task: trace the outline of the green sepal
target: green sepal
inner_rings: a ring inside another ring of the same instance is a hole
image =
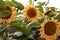
[[[4,10],[6,11],[0,11],[0,18],[2,18],[6,17],[10,15],[10,11]]]

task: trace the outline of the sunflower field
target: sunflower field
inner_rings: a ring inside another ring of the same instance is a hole
[[[58,8],[54,7],[48,7],[47,4],[49,4],[49,0],[46,2],[48,3],[44,2],[37,2],[37,5],[34,5],[34,2],[38,1],[36,0],[32,0],[34,1],[30,0],[29,1],[25,7],[22,3],[16,2],[18,1],[13,0],[9,1],[11,0],[7,0],[3,1],[5,0],[0,0],[0,40],[60,40],[60,11],[58,11]],[[43,6],[45,6],[45,12],[43,7]]]

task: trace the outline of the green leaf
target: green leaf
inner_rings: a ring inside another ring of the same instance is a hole
[[[36,4],[39,4],[38,7],[41,13],[42,12],[43,14],[43,7],[45,4],[45,2],[39,2]]]
[[[40,23],[40,24],[44,21],[44,17],[42,17],[38,20]]]
[[[37,20],[35,21],[31,22],[28,24],[28,28],[29,27],[39,26],[40,24]]]
[[[43,7],[39,7],[40,12],[43,12]]]
[[[39,2],[36,4],[39,4],[41,6],[45,5],[45,2]]]
[[[4,10],[6,11],[0,11],[0,18],[2,18],[6,17],[10,15],[10,11]]]
[[[20,3],[16,2],[18,1],[12,1],[17,5],[15,7],[21,10],[25,9],[24,8],[24,6]]]
[[[16,20],[12,22],[11,21],[10,27],[14,28],[16,31],[21,31],[19,32],[26,33],[27,32],[26,29],[27,31],[26,26],[27,25],[23,25],[22,20]]]
[[[56,16],[55,20],[56,18],[59,22],[60,20],[60,15],[59,15],[57,16]]]
[[[52,17],[56,15],[56,12],[52,12],[48,14],[48,17]]]
[[[5,2],[0,0],[0,10],[5,10],[6,9]]]
[[[17,20],[12,22],[11,23],[10,25],[12,25],[10,26],[16,29],[17,27],[18,29],[18,31],[21,25],[21,21]]]
[[[30,30],[34,27],[36,27],[40,26],[40,23],[36,20],[37,21],[30,22],[27,26],[27,33],[28,35],[32,33],[32,30]]]
[[[18,13],[16,14],[18,15],[23,14],[20,12]]]
[[[2,10],[6,10],[6,6],[2,5],[0,7],[1,12]]]
[[[13,2],[9,2],[11,1],[7,2],[5,0],[5,5],[8,6],[15,6],[17,5]]]

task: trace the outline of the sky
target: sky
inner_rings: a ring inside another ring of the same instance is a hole
[[[49,3],[47,6],[51,7],[52,6],[53,7],[60,8],[60,0],[49,0],[49,1]],[[25,7],[27,3],[28,5],[29,0],[15,0],[21,3],[22,3]],[[37,2],[46,2],[48,1],[48,0],[37,0],[38,1],[33,3],[35,3],[36,6]]]

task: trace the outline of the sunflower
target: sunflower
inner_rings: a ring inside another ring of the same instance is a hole
[[[59,36],[59,32],[60,32],[59,28],[60,28],[59,26],[60,22],[57,22],[57,20],[45,20],[41,25],[40,33],[41,37],[40,35],[41,38],[46,38],[46,40],[56,40],[57,36]]]
[[[35,7],[31,4],[27,5],[24,9],[23,14],[25,18],[26,18],[30,21],[32,21],[38,19],[40,14],[39,13],[39,9]]]
[[[8,24],[13,21],[16,17],[17,14],[15,13],[17,13],[16,10],[11,7],[12,6],[7,6],[7,10],[9,10],[11,12],[10,15],[2,18],[0,18],[0,23],[3,23],[5,21],[6,24]]]

